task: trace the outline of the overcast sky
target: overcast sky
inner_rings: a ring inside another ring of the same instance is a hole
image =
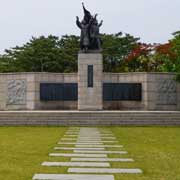
[[[16,46],[17,45],[21,45],[29,40],[33,36],[48,35],[50,34],[60,36],[66,34],[79,34],[79,30],[75,24],[75,18],[77,14],[81,19],[83,14],[81,4],[82,0],[0,0],[1,3],[0,8],[0,53],[2,53],[4,49]],[[92,14],[99,13],[99,20],[104,19],[104,24],[101,29],[101,33],[116,33],[120,31],[131,34],[138,37],[141,37],[141,41],[151,43],[163,43],[168,41],[172,37],[171,33],[180,29],[180,0],[84,0],[87,7],[92,13]]]

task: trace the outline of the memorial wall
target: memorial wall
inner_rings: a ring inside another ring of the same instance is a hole
[[[84,103],[88,102],[93,102],[97,99],[96,95],[102,98],[99,102],[102,109],[97,109],[98,110],[180,110],[180,84],[174,81],[175,74],[171,73],[102,73],[102,80],[102,88],[98,90],[95,86],[97,85],[96,79],[93,83],[93,87],[88,87],[88,83],[84,88],[88,90],[82,90],[78,92],[79,79],[76,73],[71,74],[51,73],[4,73],[0,75],[0,110],[78,110],[78,103],[79,97],[84,98]],[[87,92],[89,92],[93,95],[94,100],[91,98],[88,99]],[[95,110],[96,108],[91,109],[86,108],[83,110]],[[94,94],[92,93],[94,86],[96,90]]]

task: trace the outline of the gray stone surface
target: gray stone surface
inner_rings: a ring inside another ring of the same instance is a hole
[[[86,175],[80,174],[82,175],[74,174],[36,174],[33,178],[33,180],[114,180],[114,176],[112,175]]]
[[[78,140],[77,143],[93,143],[91,142],[96,143],[118,143],[118,141],[109,141],[97,140],[99,141],[93,140],[86,140],[88,141],[84,140]]]
[[[73,167],[110,167],[110,164],[108,163],[104,163],[88,162],[44,162],[43,161],[42,166],[62,166],[66,167],[64,166]]]
[[[80,133],[72,132],[66,132],[66,134],[71,135],[76,135],[77,134],[78,135]]]
[[[77,141],[77,138],[63,138],[60,140],[65,141]]]
[[[107,155],[105,154],[85,154],[79,153],[81,154],[75,154],[61,153],[50,153],[49,156],[62,157],[107,157]]]
[[[78,137],[78,135],[64,135],[65,138],[69,137],[73,138],[71,137]]]
[[[74,153],[91,153],[104,154],[127,154],[127,152],[125,151],[92,151],[78,150],[74,150]]]
[[[27,88],[27,84],[26,80],[11,80],[7,82],[7,104],[10,105],[22,105],[26,104],[26,98]]]
[[[90,140],[88,139],[99,140],[108,139],[113,140],[117,138],[114,137],[81,137],[77,139],[80,140]]]
[[[71,158],[71,161],[80,162],[134,162],[134,160],[129,158]]]
[[[74,147],[87,147],[87,148],[89,147],[92,148],[90,147],[94,148],[92,147],[102,148],[100,147],[107,148],[105,147],[110,148],[121,148],[124,146],[120,145],[90,145],[86,144],[88,145],[77,145]]]
[[[105,150],[105,148],[77,148],[63,147],[56,147],[53,149],[58,150],[98,150],[96,151],[101,150]]]
[[[71,145],[103,145],[103,143],[97,143],[93,142],[89,143],[83,143],[69,142],[59,142],[58,144]]]
[[[157,105],[176,105],[177,103],[177,82],[176,84],[175,80],[171,79],[163,79],[165,80],[159,79],[161,80],[157,81]]]
[[[78,109],[81,110],[102,110],[103,108],[102,90],[103,70],[103,58],[101,53],[83,53],[85,54],[79,53],[78,58],[78,93],[79,91],[78,98]],[[94,81],[93,87],[89,88],[88,87],[87,69],[88,65],[93,65],[93,83]]]
[[[111,174],[118,173],[124,173],[133,174],[142,173],[142,170],[138,169],[128,169],[116,168],[118,169],[112,168],[69,168],[68,171],[68,173],[98,173],[96,174],[101,173],[113,173]]]

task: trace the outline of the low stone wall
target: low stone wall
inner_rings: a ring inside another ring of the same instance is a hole
[[[142,101],[105,101],[104,104],[104,109],[109,110],[117,109],[118,110],[172,110],[180,110],[180,84],[175,81],[174,82],[175,74],[173,73],[144,73],[138,72],[136,73],[104,73],[104,79],[103,81],[107,83],[142,83]]]
[[[0,110],[78,110],[78,101],[40,101],[40,83],[78,83],[78,77],[77,73],[62,74],[60,73],[0,73]],[[103,101],[103,109],[106,110],[163,110],[174,110],[172,111],[180,110],[180,84],[174,81],[175,74],[171,73],[103,73],[103,83],[142,83],[142,101]]]
[[[43,110],[77,110],[78,101],[40,101],[40,83],[77,83],[77,74],[71,73],[65,74],[67,73],[39,73],[35,75],[35,105],[34,109]]]
[[[66,101],[68,102],[62,101],[55,102],[47,101],[49,102],[41,101],[40,100],[40,83],[69,83],[73,82],[77,83],[77,74],[73,74],[71,73],[67,74],[55,73],[1,73],[0,76],[0,110],[45,110],[49,109],[51,110],[62,109],[60,110],[69,109],[77,109],[77,101]]]
[[[165,126],[180,125],[180,112],[176,111],[119,111],[12,111],[7,111],[3,112],[0,112],[0,126],[10,126],[8,125],[15,126],[55,126],[115,126],[119,125],[124,126],[122,125],[129,126],[147,126],[158,125]]]
[[[148,106],[147,87],[147,74],[145,73],[104,73],[104,77],[103,82],[106,83],[141,83],[142,85],[142,101],[104,101],[104,109],[107,110],[147,110]]]

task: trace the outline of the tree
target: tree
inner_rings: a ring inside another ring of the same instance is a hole
[[[176,63],[176,71],[178,74],[177,73],[177,78],[176,78],[179,83],[180,81],[180,31],[176,31],[178,32],[173,33],[174,37],[171,41],[173,45],[172,51],[176,54],[176,60],[177,58]]]
[[[154,44],[153,45],[151,44],[139,43],[129,54],[126,58],[125,60],[127,64],[128,68],[128,71],[137,72],[147,72],[158,71],[159,66],[159,62],[155,60],[153,55],[154,53],[155,47],[158,45]]]
[[[79,38],[75,36],[63,36],[61,40],[60,41],[58,37],[50,35],[47,38],[43,36],[37,37],[39,38],[31,37],[33,38],[29,42],[22,46],[21,47],[17,46],[16,47],[9,50],[5,50],[6,53],[7,54],[0,58],[1,62],[0,68],[1,72],[4,72],[4,68],[1,68],[6,65],[7,72],[23,72],[21,71],[28,72],[73,72],[77,71],[77,60],[78,44]]]
[[[77,63],[80,40],[79,36],[69,35],[62,36],[61,40],[57,37],[51,35],[47,37],[41,36],[37,38],[33,37],[30,41],[22,46],[17,46],[12,49],[6,50],[6,54],[1,58],[0,56],[0,71],[3,72],[38,72],[77,72]],[[128,34],[123,35],[121,32],[116,34],[102,34],[101,36],[103,43],[104,68],[104,71],[109,72],[122,72],[127,71],[128,67],[124,63],[124,59],[131,51],[137,44],[139,38],[135,38]]]
[[[127,65],[124,60],[127,56],[138,44],[139,38],[136,38],[128,34],[126,34],[124,35],[121,31],[120,33],[114,34],[102,34],[101,38],[103,43],[104,69],[105,72],[124,72],[128,71],[128,69]]]

